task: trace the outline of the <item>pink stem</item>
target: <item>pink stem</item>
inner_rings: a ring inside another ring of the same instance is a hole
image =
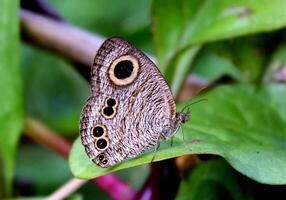
[[[37,120],[27,117],[25,120],[24,128],[24,132],[26,136],[27,136],[34,141],[56,152],[62,156],[67,159],[71,148],[71,144],[63,138],[61,137],[55,132],[50,129],[45,125]],[[93,179],[91,182],[97,185],[105,191],[111,198],[116,199],[130,199],[135,195],[135,191],[113,174],[109,174],[104,176]]]

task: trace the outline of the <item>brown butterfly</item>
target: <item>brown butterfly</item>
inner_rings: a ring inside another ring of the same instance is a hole
[[[91,95],[88,99],[81,116],[80,123],[80,130],[81,140],[87,154],[96,164],[102,167],[109,167],[117,164],[126,159],[134,157],[152,147],[156,147],[161,140],[173,136],[180,125],[189,119],[188,113],[177,113],[174,99],[170,90],[165,80],[153,62],[142,52],[123,39],[117,37],[113,37],[106,40],[99,49],[95,57],[91,72]]]

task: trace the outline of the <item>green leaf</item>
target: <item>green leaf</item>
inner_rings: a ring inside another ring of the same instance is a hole
[[[263,35],[247,36],[249,37],[237,38],[228,42],[228,49],[225,50],[232,54],[232,59],[237,67],[239,68],[244,77],[244,81],[251,83],[261,83],[261,78],[265,70],[268,60],[267,60],[270,49],[268,44],[271,44],[271,40],[269,38],[271,34],[273,38],[274,33],[266,35],[268,36]]]
[[[177,133],[174,138],[174,144],[171,148],[170,141],[162,142],[161,146],[156,153],[155,160],[160,160],[188,154],[214,154],[223,156],[235,169],[255,180],[263,183],[274,184],[286,184],[286,109],[285,105],[286,89],[284,85],[274,85],[258,88],[248,85],[237,85],[220,87],[206,94],[207,102],[198,104],[192,107],[192,117],[187,123],[183,124],[179,132],[183,131],[186,137],[185,141],[182,140],[182,135]],[[154,153],[152,150],[129,161],[124,162],[114,167],[106,169],[98,167],[90,161],[85,152],[78,138],[74,144],[71,152],[69,161],[72,172],[76,177],[88,179],[106,174],[121,169],[148,163],[152,160]]]
[[[176,200],[192,199],[193,200],[216,200],[224,199],[243,200],[247,199],[250,195],[244,194],[243,187],[240,182],[235,171],[222,159],[218,159],[201,163],[195,167],[185,179],[183,179],[180,185],[179,191],[176,197]]]
[[[195,46],[192,48],[187,49],[178,55],[170,61],[168,69],[165,73],[165,78],[168,82],[169,83],[174,96],[176,97],[180,89],[186,75],[188,71],[190,65],[193,61],[200,49],[200,46]]]
[[[171,0],[154,0],[153,7],[153,27],[155,46],[159,67],[164,74],[173,74],[168,71],[172,71],[179,66],[180,56],[184,61],[185,65],[179,67],[188,68],[192,64],[193,59],[186,60],[184,54],[189,48],[199,48],[199,45],[208,42],[241,36],[248,34],[270,31],[284,27],[286,24],[286,13],[285,11],[286,1],[276,0],[271,1],[265,0],[258,1],[236,0],[223,0],[219,1],[211,0],[206,0],[202,1],[196,0],[180,0],[175,3]],[[173,87],[174,82],[178,82],[182,83],[182,77],[171,76],[166,76],[169,83],[172,87],[174,95],[176,95],[180,86]]]
[[[3,164],[5,187],[6,195],[9,195],[11,191],[11,184],[14,167],[14,162],[16,147],[22,126],[23,118],[23,101],[22,96],[23,96],[21,75],[19,65],[19,18],[18,20],[19,4],[17,0],[5,0],[0,2],[1,11],[0,16],[0,88],[1,93],[0,98],[0,155],[0,159],[4,159],[0,163]]]
[[[206,52],[198,56],[198,60],[194,63],[193,67],[192,72],[198,75],[203,78],[209,82],[211,82],[215,81],[225,75],[229,76],[235,80],[240,81],[242,80],[242,75],[241,73],[234,65],[230,60],[222,56],[210,52]]]

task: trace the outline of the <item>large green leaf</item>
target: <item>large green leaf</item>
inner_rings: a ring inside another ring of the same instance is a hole
[[[258,88],[248,85],[237,85],[220,87],[206,94],[207,102],[195,105],[192,109],[192,118],[187,123],[182,125],[181,131],[185,132],[186,138],[183,142],[181,134],[176,134],[173,147],[171,147],[169,141],[163,142],[160,148],[156,153],[155,160],[160,160],[182,155],[187,154],[195,154],[200,153],[221,155],[237,170],[253,179],[263,183],[276,184],[286,184],[286,108],[285,104],[286,90],[285,85],[275,85]],[[70,156],[70,163],[71,169],[74,175],[81,178],[91,178],[121,169],[143,164],[150,163],[154,154],[153,150],[136,158],[108,169],[103,169],[92,163],[86,155],[83,147],[78,139],[74,144]]]
[[[286,26],[286,13],[285,11],[286,1],[280,0],[275,0],[271,1],[265,0],[256,1],[242,0],[223,0],[219,1],[213,0],[180,0],[175,2],[171,0],[154,0],[153,7],[154,37],[155,41],[156,53],[161,71],[167,75],[166,78],[171,85],[174,93],[176,95],[181,85],[173,82],[182,82],[182,77],[173,72],[175,68],[188,68],[194,59],[186,58],[185,53],[188,48],[197,48],[200,44],[212,41],[240,36],[248,34],[275,30]],[[180,59],[184,60],[184,65],[180,64]]]
[[[0,151],[0,158],[4,161],[0,161],[3,165],[5,184],[0,183],[0,187],[4,185],[6,193],[9,195],[11,188],[10,189],[14,165],[15,151],[22,125],[23,117],[23,111],[22,98],[23,94],[22,89],[21,77],[19,65],[19,37],[18,0],[4,0],[0,2],[1,11],[0,14],[0,83],[0,89],[1,93],[0,98]]]

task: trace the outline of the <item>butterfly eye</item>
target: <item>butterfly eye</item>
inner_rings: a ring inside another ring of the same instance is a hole
[[[101,138],[97,140],[95,145],[98,150],[102,151],[108,148],[108,146],[109,142],[108,142],[107,138]]]
[[[116,101],[116,100],[112,98],[108,98],[110,99],[107,99],[106,104],[110,107],[111,107],[115,106],[117,102]]]
[[[138,60],[134,57],[129,55],[125,55],[118,58],[112,63],[110,68],[109,71],[109,77],[114,84],[122,86],[127,85],[133,82],[137,76],[139,71],[139,65]]]
[[[98,138],[102,136],[106,133],[106,128],[104,126],[100,125],[96,125],[92,130],[92,135],[96,138]]]

